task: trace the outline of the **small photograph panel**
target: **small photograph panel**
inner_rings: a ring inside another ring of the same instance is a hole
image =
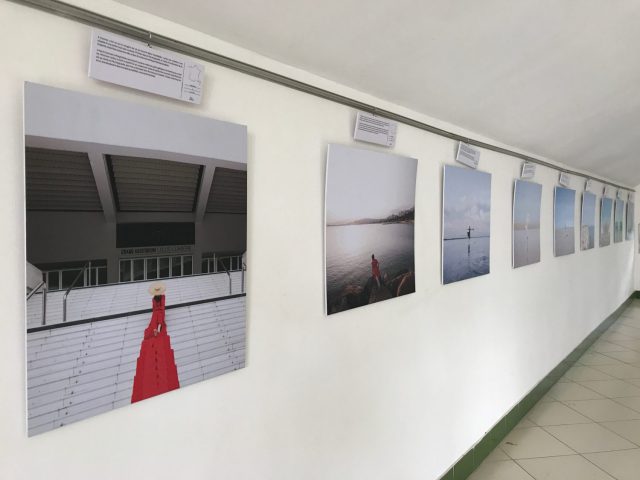
[[[582,199],[581,218],[580,241],[580,246],[581,250],[586,250],[594,248],[595,242],[595,222],[596,196],[592,193],[584,191]]]
[[[554,192],[554,256],[562,256],[575,253],[575,190],[562,187],[556,186]]]
[[[600,222],[600,237],[599,246],[601,247],[610,245],[611,241],[611,227],[612,219],[613,201],[611,198],[603,197],[601,201]]]
[[[325,287],[326,311],[328,315],[405,295],[415,292],[414,259],[414,238],[415,192],[417,159],[333,144],[328,149],[327,163],[325,207]]]
[[[490,221],[491,199],[491,174],[462,167],[446,165],[444,169],[442,228],[442,283],[447,284],[488,274],[490,270]]]
[[[624,201],[620,199],[615,199],[614,224],[614,243],[619,243],[623,241],[624,229]]]
[[[521,180],[516,180],[514,187],[513,222],[512,238],[513,242],[512,248],[513,252],[512,259],[514,268],[520,267],[536,263],[540,261],[540,215],[541,205],[542,185],[537,183]]]
[[[634,203],[633,201],[628,201],[626,211],[626,234],[625,236],[626,240],[631,240],[633,237],[633,230],[635,210]]]

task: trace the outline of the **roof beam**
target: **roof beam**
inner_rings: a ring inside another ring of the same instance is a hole
[[[116,223],[116,212],[113,194],[111,189],[110,180],[107,168],[105,155],[96,151],[87,152],[103,211],[107,222],[112,223]]]
[[[210,164],[204,166],[204,170],[202,174],[202,178],[197,200],[195,211],[195,222],[202,222],[204,218],[205,213],[216,167]]]

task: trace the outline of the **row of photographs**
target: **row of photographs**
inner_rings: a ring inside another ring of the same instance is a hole
[[[329,145],[326,177],[325,234],[326,314],[336,313],[415,292],[414,241],[415,196],[417,159],[339,145]],[[490,270],[491,173],[445,164],[443,177],[442,234],[442,284],[448,284],[488,274]],[[542,185],[531,181],[515,180],[513,200],[512,245],[512,266],[516,268],[540,262],[540,221]],[[557,186],[554,190],[554,256],[561,256],[575,253],[575,190]],[[625,202],[620,199],[614,200],[605,196],[600,200],[599,247],[610,245],[612,218],[614,243],[631,239],[633,230],[634,202],[626,202],[626,235],[624,230]],[[580,250],[594,249],[596,234],[596,195],[585,190],[582,199],[580,226]]]

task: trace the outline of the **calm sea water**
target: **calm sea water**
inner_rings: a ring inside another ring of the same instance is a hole
[[[529,229],[527,230],[513,230],[513,264],[514,268],[536,263],[540,261],[540,229]]]
[[[366,225],[332,226],[326,228],[326,256],[327,298],[328,304],[332,305],[339,296],[345,286],[350,285],[364,286],[371,274],[371,254],[375,254],[380,264],[380,269],[383,276],[386,272],[390,277],[402,270],[409,270],[414,271],[414,224],[370,224]]]
[[[484,237],[482,238],[444,240],[443,245],[443,283],[446,284],[486,274],[488,274],[490,269],[490,237]]]

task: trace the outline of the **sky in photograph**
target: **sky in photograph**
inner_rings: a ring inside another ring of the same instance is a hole
[[[462,167],[446,165],[444,172],[443,217],[443,232],[444,238],[466,238],[468,226],[474,229],[471,233],[471,237],[486,236],[490,235],[491,174]]]
[[[326,208],[326,219],[328,224],[348,222],[366,218],[380,219],[415,206],[415,188],[417,164],[416,159],[338,145],[330,145],[327,163]]]
[[[514,203],[514,228],[518,227],[523,228],[525,224],[530,229],[540,229],[540,212],[542,185],[537,183],[520,180],[516,180],[515,184]]]
[[[612,203],[613,203],[612,199],[602,197],[601,214],[601,226],[611,222],[612,208]]]
[[[559,187],[555,187],[554,208],[554,224],[556,229],[567,228],[574,227],[575,197],[575,190]]]
[[[595,227],[595,219],[596,197],[593,193],[588,192],[584,192],[583,197],[581,219],[581,226]]]

